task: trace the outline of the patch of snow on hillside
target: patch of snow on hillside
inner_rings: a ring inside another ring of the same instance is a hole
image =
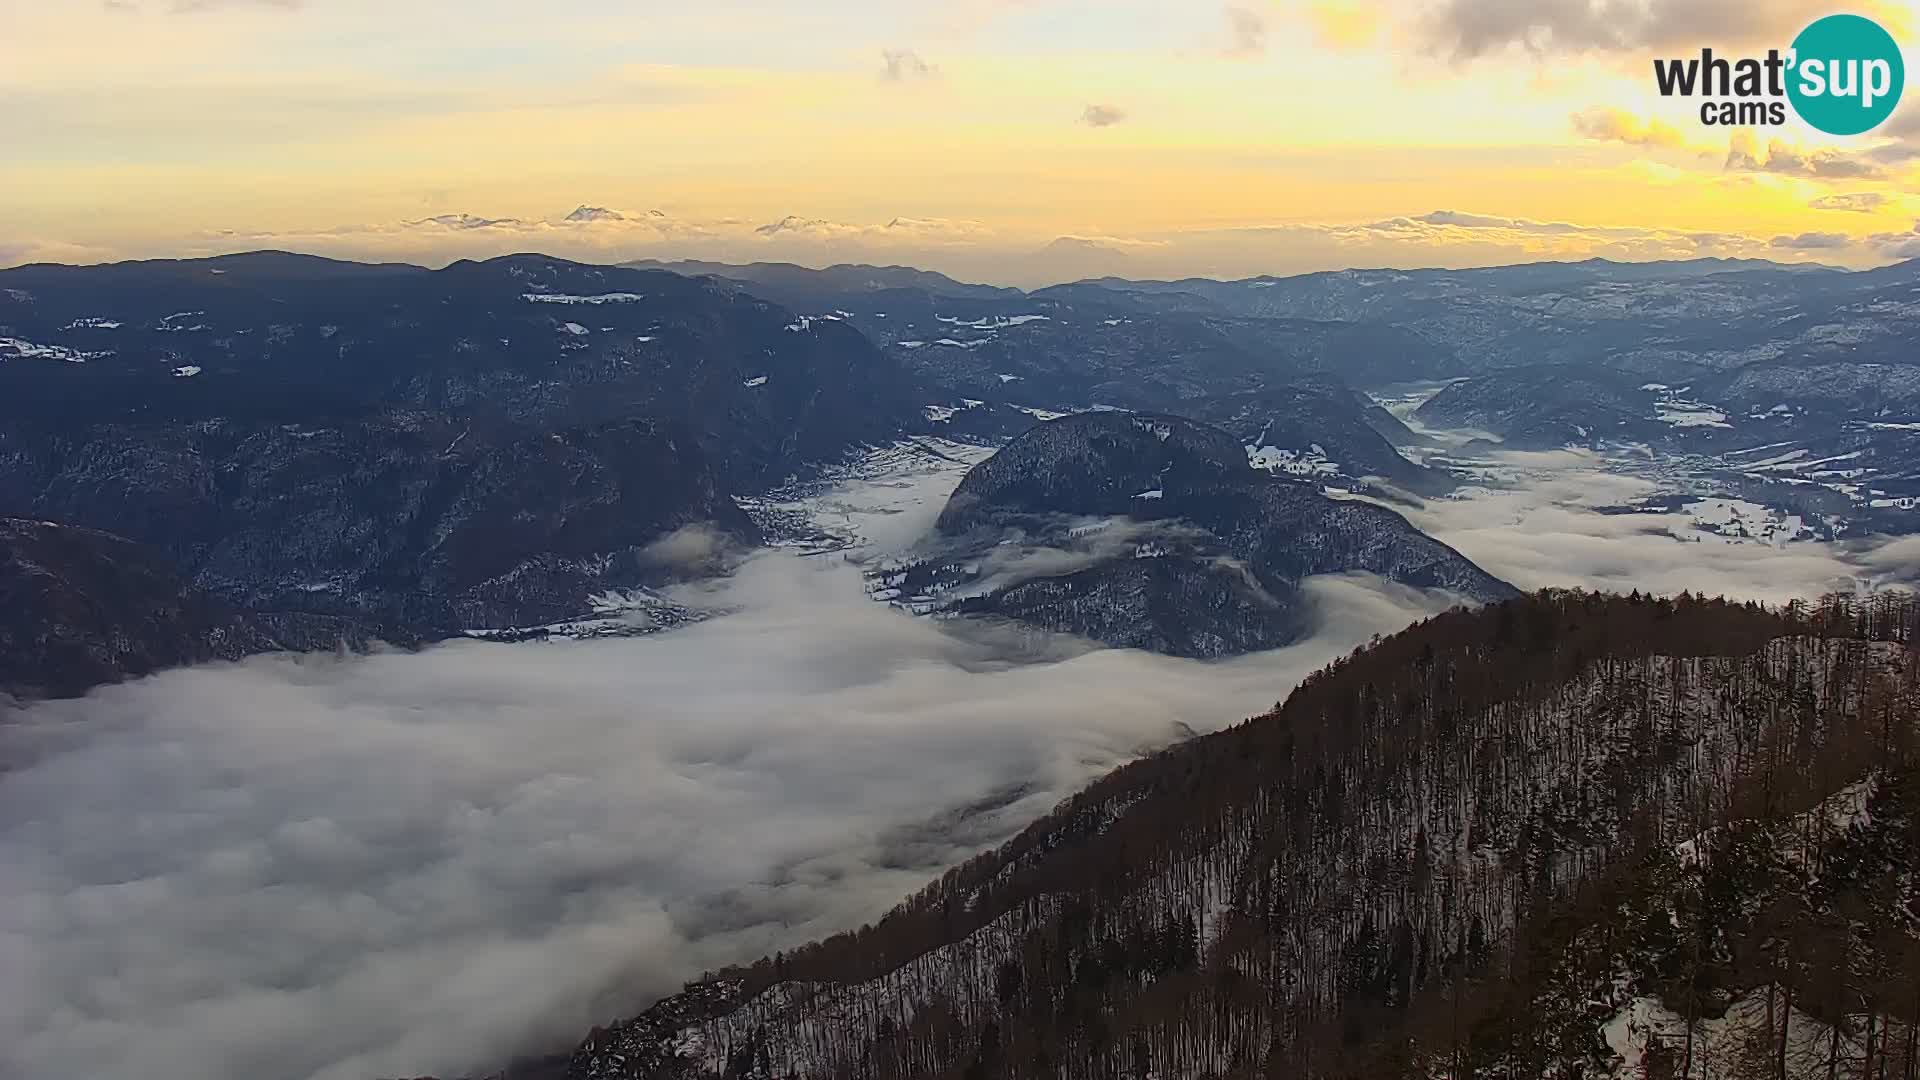
[[[955,317],[935,315],[936,321],[959,327],[986,330],[1017,326],[1036,321],[1050,321],[1050,316],[1039,314],[1024,314],[1011,316],[985,316],[972,320],[966,320]]]
[[[822,479],[759,497],[744,497],[736,500],[769,536],[769,545],[810,555],[837,553],[860,562],[900,553],[924,537],[942,508],[969,468],[992,455],[992,448],[936,439],[911,439],[873,450],[835,469]],[[930,405],[925,408],[930,419],[943,419],[953,412],[947,406]]]
[[[1012,406],[1018,411],[1026,414],[1040,421],[1050,421],[1068,415],[1067,413],[1032,407]]]
[[[1656,405],[1656,419],[1675,427],[1700,427],[1731,428],[1727,413],[1704,404],[1675,398],[1662,401]]]
[[[1170,438],[1172,431],[1171,426],[1163,422],[1140,419],[1135,419],[1134,424],[1137,428],[1152,433],[1160,442],[1165,442]]]
[[[528,292],[521,297],[526,301],[535,303],[580,304],[594,305],[638,302],[644,298],[644,294],[621,292],[590,295]]]
[[[10,337],[0,337],[0,360],[13,359],[49,359],[72,363],[83,363],[89,359],[99,358],[112,354],[103,352],[83,352],[59,345],[45,345]]]
[[[1324,449],[1319,444],[1312,444],[1308,450],[1302,451],[1266,445],[1250,445],[1246,447],[1250,465],[1255,469],[1276,473],[1304,476],[1325,476],[1336,475],[1341,471],[1338,463],[1327,459]]]
[[[163,318],[154,328],[158,332],[180,332],[203,331],[209,329],[207,325],[200,323],[185,325],[178,321],[205,315],[205,311],[187,311],[172,314]]]
[[[1617,1058],[1609,1080],[1639,1080],[1648,1075],[1646,1059],[1648,1047],[1658,1041],[1678,1062],[1687,1043],[1687,1021],[1654,997],[1636,995],[1602,1027],[1602,1036]],[[1751,1033],[1763,1027],[1768,1015],[1768,988],[1760,986],[1734,1001],[1722,1016],[1701,1018],[1694,1026],[1692,1045],[1696,1076],[1717,1078],[1733,1075],[1707,1065],[1737,1060],[1745,1048],[1742,1043]],[[1825,1080],[1830,1052],[1834,1047],[1832,1027],[1795,1007],[1787,1018],[1786,1074],[1790,1080]],[[1865,1049],[1859,1036],[1842,1031],[1837,1044],[1842,1062],[1857,1061]],[[1777,997],[1772,1008],[1780,1011],[1784,1001]],[[1839,1076],[1855,1075],[1842,1067]]]
[[[1688,502],[1679,511],[1687,516],[1691,528],[1673,530],[1676,537],[1682,539],[1700,539],[1703,534],[1727,543],[1758,542],[1780,548],[1795,540],[1817,538],[1817,533],[1805,524],[1800,515],[1789,515],[1750,501],[1731,498],[1708,498]]]

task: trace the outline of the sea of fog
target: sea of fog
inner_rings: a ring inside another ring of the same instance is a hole
[[[166,673],[66,701],[0,706],[0,1077],[108,1080],[356,1080],[495,1068],[518,1052],[567,1046],[592,1024],[628,1014],[701,972],[862,923],[967,855],[997,843],[1105,770],[1193,733],[1219,729],[1272,706],[1309,670],[1452,601],[1359,575],[1312,579],[1318,632],[1289,649],[1213,664],[1009,638],[961,623],[915,618],[865,597],[859,564],[908,547],[922,535],[971,457],[907,454],[785,507],[818,518],[840,543],[749,557],[726,578],[675,596],[716,613],[703,623],[648,637],[503,645],[470,641],[366,656],[269,656]],[[1701,591],[1778,600],[1895,576],[1920,562],[1920,539],[1785,545],[1680,543],[1662,515],[1601,513],[1646,491],[1589,454],[1506,455],[1514,485],[1426,503],[1411,519],[1514,584]]]

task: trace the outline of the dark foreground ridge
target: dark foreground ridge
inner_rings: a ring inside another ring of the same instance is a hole
[[[1782,611],[1686,596],[1670,600],[1554,591],[1428,619],[1311,677],[1274,712],[1115,771],[1001,848],[958,867],[875,925],[700,981],[635,1018],[595,1032],[574,1053],[519,1073],[580,1078],[691,1077],[1614,1076],[1630,1057],[1650,1075],[1732,1076],[1912,1077],[1920,1006],[1920,670],[1911,646],[1920,610],[1909,597],[1835,598]]]

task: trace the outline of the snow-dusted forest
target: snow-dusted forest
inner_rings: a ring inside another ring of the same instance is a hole
[[[1920,609],[1906,596],[1836,597],[1779,610],[1717,600],[1604,596],[1572,590],[1432,617],[1312,676],[1278,710],[1114,772],[997,851],[960,866],[875,925],[699,982],[631,1022],[595,1032],[568,1063],[571,1075],[1184,1077],[1915,1077],[1920,998],[1920,669],[1910,648]]]

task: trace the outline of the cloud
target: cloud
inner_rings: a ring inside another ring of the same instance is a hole
[[[302,7],[304,0],[172,0],[169,10],[176,13],[192,13],[239,7],[257,7],[292,11]]]
[[[964,241],[990,232],[981,223],[962,219],[897,217],[880,226],[790,215],[782,219],[755,227],[752,233],[759,238],[841,243],[861,242],[882,243]]]
[[[1810,208],[1820,210],[1863,212],[1871,212],[1890,202],[1889,196],[1875,192],[1856,192],[1850,193],[1825,195],[1811,200],[1808,204]]]
[[[1126,119],[1127,113],[1118,107],[1108,104],[1089,104],[1083,112],[1080,120],[1089,126],[1100,128],[1115,125]]]
[[[163,10],[175,14],[191,14],[238,8],[260,8],[287,11],[299,10],[304,4],[304,0],[168,0]],[[136,0],[102,0],[102,5],[105,10],[116,13],[138,13],[142,5]]]
[[[1523,229],[1536,232],[1567,233],[1577,231],[1577,227],[1566,223],[1549,223],[1447,210],[1436,210],[1412,219],[1421,223],[1472,228]]]
[[[1242,58],[1258,56],[1266,52],[1269,28],[1266,17],[1263,13],[1253,8],[1236,4],[1228,4],[1224,9],[1229,39],[1229,43],[1222,52],[1229,57]]]
[[[1102,772],[1193,731],[1215,730],[1272,705],[1309,669],[1443,605],[1443,599],[1357,575],[1308,580],[1321,623],[1310,643],[1237,661],[1198,664],[910,617],[865,599],[856,567],[773,554],[748,561],[729,580],[675,595],[727,615],[653,638],[510,646],[457,642],[410,655],[270,657],[180,671],[0,714],[0,1063],[0,1075],[31,1077],[362,1080],[373,1076],[466,1074],[497,1067],[518,1051],[568,1045],[594,1023],[633,1012],[702,971],[860,924],[971,852],[1000,841]],[[1650,481],[1609,472],[1592,453],[1496,454],[1514,485],[1415,506],[1411,518],[1492,572],[1518,584],[1718,593],[1778,602],[1867,579],[1911,579],[1920,540],[1786,546],[1682,542],[1684,515],[1601,513],[1653,492]],[[910,541],[940,503],[876,479],[835,494]],[[994,568],[1008,575],[1037,569],[1044,553],[1022,550]]]
[[[1445,0],[1414,19],[1429,48],[1458,60],[1469,60],[1514,47],[1537,55],[1642,52],[1653,49],[1766,44],[1784,47],[1793,34],[1813,19],[1831,10],[1823,0]]]
[[[1883,177],[1887,170],[1879,164],[1844,152],[1824,148],[1809,150],[1792,146],[1778,139],[1771,140],[1762,151],[1751,135],[1743,132],[1732,140],[1723,168],[1728,171],[1766,172],[1820,179],[1857,179]]]
[[[1896,115],[1874,133],[1891,140],[1869,151],[1867,155],[1876,161],[1891,165],[1901,165],[1920,158],[1920,110],[1910,106]]]
[[[1920,221],[1917,221],[1911,230],[1902,232],[1886,232],[1873,234],[1866,238],[1865,244],[1884,258],[1895,259],[1905,259],[1920,258]]]
[[[1765,246],[1763,242],[1741,235],[1547,221],[1450,210],[1437,210],[1420,215],[1391,218],[1359,225],[1319,227],[1320,234],[1345,246],[1367,250],[1408,248],[1433,251],[1474,252],[1475,263],[1561,257],[1604,257],[1627,260],[1691,258],[1706,252],[1733,254],[1753,252]],[[1404,264],[1406,253],[1392,257]]]
[[[1828,250],[1848,247],[1852,242],[1846,234],[1823,232],[1807,232],[1796,235],[1777,235],[1769,242],[1772,248],[1801,251],[1810,250]]]
[[[896,83],[914,80],[932,78],[938,74],[938,68],[924,60],[916,51],[904,49],[888,49],[882,51],[883,65],[880,77],[882,81]]]
[[[344,258],[410,261],[439,266],[458,258],[483,258],[529,250],[591,262],[617,262],[640,258],[690,258],[755,261],[775,255],[794,261],[822,258],[846,262],[878,257],[897,262],[994,241],[995,231],[976,220],[901,216],[879,223],[845,222],[794,215],[761,224],[729,219],[685,219],[659,209],[637,210],[582,204],[567,214],[544,219],[452,212],[399,222],[350,225],[315,231],[235,230],[194,235],[175,248],[175,255],[215,254],[263,248],[287,249]],[[73,257],[22,244],[23,253],[36,257]]]
[[[966,589],[964,596],[981,596],[1038,578],[1063,576],[1096,565],[1131,556],[1140,545],[1151,543],[1174,546],[1205,540],[1210,535],[1197,528],[1173,521],[1143,521],[1071,518],[1062,515],[1055,523],[1063,533],[1084,525],[1105,525],[1061,547],[1047,547],[1017,542],[1001,542],[977,557],[972,546],[963,544],[950,550],[952,554],[979,565],[979,576]],[[945,558],[947,550],[926,552],[929,559]]]
[[[405,222],[407,227],[434,227],[457,230],[490,229],[498,228],[517,229],[525,227],[529,224],[519,219],[507,218],[488,218],[462,213],[453,213]]]
[[[880,221],[857,221],[795,214],[772,220],[685,217],[673,212],[584,204],[584,209],[542,218],[451,212],[409,221],[350,225],[318,230],[236,230],[191,234],[154,249],[105,249],[12,238],[0,253],[0,263],[43,261],[83,263],[152,256],[189,257],[272,248],[357,260],[411,262],[430,266],[531,250],[592,263],[692,259],[722,262],[780,261],[815,266],[849,263],[911,264],[969,280],[1034,287],[1115,272],[1137,277],[1209,276],[1226,278],[1358,267],[1471,267],[1550,259],[1606,258],[1623,261],[1768,255],[1770,236],[1537,219],[1473,210],[1445,209],[1361,222],[1313,222],[1064,237],[966,218],[900,216]],[[1839,254],[1849,265],[1909,256],[1862,244]]]
[[[1456,499],[1431,500],[1412,510],[1400,508],[1416,525],[1459,550],[1486,570],[1525,589],[1564,586],[1674,594],[1682,590],[1778,603],[1831,590],[1914,581],[1913,565],[1894,557],[1913,546],[1909,541],[1848,543],[1796,542],[1780,548],[1758,543],[1725,543],[1694,530],[1684,513],[1602,513],[1656,493],[1657,485],[1646,479],[1609,470],[1602,458],[1589,452],[1570,450],[1534,453],[1501,452],[1492,459],[1513,477],[1509,487],[1473,490]]]
[[[519,1050],[566,1046],[594,1023],[630,1013],[704,969],[749,959],[867,921],[954,862],[1003,839],[1099,774],[1194,731],[1215,730],[1272,705],[1307,671],[1446,602],[1360,575],[1309,579],[1320,626],[1307,644],[1222,664],[1181,661],[910,617],[865,599],[857,567],[769,554],[676,598],[727,614],[653,638],[507,646],[462,641],[411,654],[259,658],[180,671],[0,714],[0,1076],[349,1080],[495,1069]],[[1682,543],[1683,515],[1601,513],[1652,492],[1651,482],[1609,472],[1592,453],[1496,454],[1514,484],[1412,508],[1413,521],[1516,585],[1707,592],[1780,601],[1860,580],[1911,578],[1920,538],[1843,545]],[[956,472],[941,490],[882,478],[851,482],[828,501],[881,523],[889,551],[922,535]],[[1022,550],[994,568],[1007,575],[1036,569],[1045,553]]]
[[[1594,140],[1616,142],[1637,146],[1675,148],[1685,146],[1685,140],[1677,130],[1656,120],[1642,121],[1630,113],[1616,109],[1597,107],[1574,114],[1571,119],[1575,131],[1583,137]]]
[[[865,600],[857,570],[834,562],[769,555],[700,600],[733,612],[654,638],[510,646],[458,642],[411,655],[268,657],[172,673],[0,716],[0,978],[0,1074],[25,1077],[365,1080],[375,1076],[462,1075],[498,1067],[520,1050],[560,1047],[700,973],[865,922],[958,860],[1009,835],[1099,774],[1194,730],[1214,730],[1270,707],[1308,670],[1440,606],[1438,599],[1361,577],[1310,580],[1325,621],[1311,644],[1213,665],[1119,652],[1032,646],[1027,635],[969,634]]]
[[[770,237],[788,233],[817,232],[832,228],[832,223],[817,219],[808,219],[793,215],[789,215],[781,220],[760,225],[753,230],[757,235]]]
[[[706,525],[697,523],[683,526],[650,544],[641,551],[643,562],[683,574],[708,574],[718,572],[728,559],[738,554],[733,538]]]

